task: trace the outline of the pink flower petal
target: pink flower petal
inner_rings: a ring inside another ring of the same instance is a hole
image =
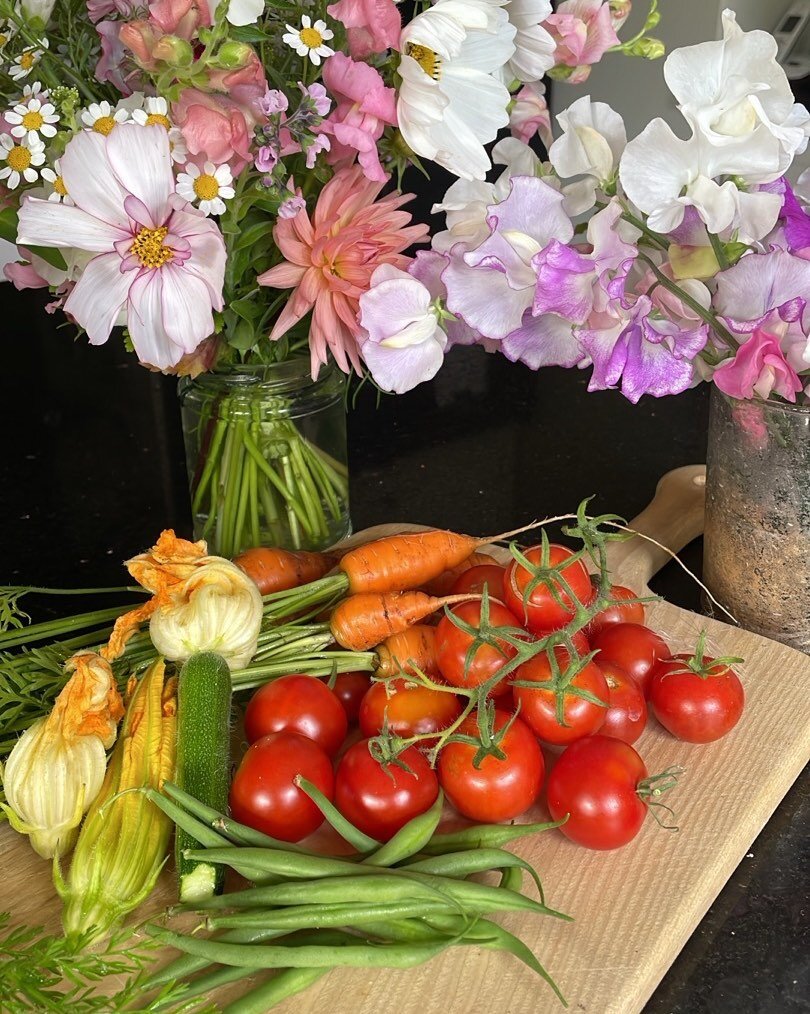
[[[167,217],[166,203],[175,188],[167,131],[157,123],[146,128],[136,124],[121,124],[115,128],[106,140],[106,153],[115,176],[124,190],[144,203],[156,225],[162,225]],[[71,195],[70,182],[66,179],[66,184]],[[64,156],[61,164],[64,169]]]
[[[126,301],[129,289],[136,276],[131,272],[120,272],[121,260],[117,253],[106,253],[91,260],[65,302],[64,311],[73,316],[86,331],[91,344],[98,345],[106,342],[120,312]]]
[[[177,365],[185,350],[173,341],[165,326],[162,297],[165,272],[157,270],[143,272],[132,285],[129,294],[127,325],[136,352],[141,362],[162,370]]]
[[[103,135],[90,131],[82,131],[72,138],[60,160],[61,170],[65,185],[77,207],[88,214],[122,231],[129,232],[129,223],[124,208],[125,189],[107,169],[108,160]],[[114,129],[113,134],[125,128],[120,125]],[[140,159],[135,157],[135,166],[140,165]],[[66,227],[63,234],[70,235],[70,231]],[[136,131],[144,128],[134,126]]]
[[[122,229],[109,225],[79,208],[42,199],[25,196],[22,201],[19,213],[18,242],[24,245],[54,246],[56,238],[73,248],[96,253],[112,251],[116,241],[129,238],[130,234]]]

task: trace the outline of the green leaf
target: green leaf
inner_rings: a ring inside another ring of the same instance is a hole
[[[230,307],[242,320],[254,325],[261,317],[264,311],[264,306],[262,302],[254,298],[246,297],[231,302]]]
[[[245,249],[252,248],[260,243],[264,240],[270,244],[273,242],[272,233],[272,226],[265,217],[263,220],[255,223],[244,228],[240,229],[240,237],[233,246],[233,251],[239,251]]]

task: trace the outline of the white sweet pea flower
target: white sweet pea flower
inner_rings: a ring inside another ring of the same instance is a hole
[[[608,187],[614,183],[618,164],[627,142],[625,126],[622,117],[606,103],[592,102],[589,96],[583,96],[556,117],[564,133],[550,146],[549,160],[560,177],[566,179],[583,175],[587,177],[582,188],[583,196],[588,193],[590,203],[579,211],[587,210],[595,203],[597,186]]]
[[[508,63],[495,74],[504,84],[509,85],[516,80],[526,83],[537,83],[554,66],[556,44],[550,33],[544,28],[542,23],[552,12],[551,0],[508,0],[506,11],[510,23],[516,30],[514,41],[515,51]]]
[[[43,24],[47,25],[55,5],[55,0],[21,0],[20,5],[22,12],[27,20],[31,20],[35,18],[39,18]]]
[[[795,103],[787,76],[777,61],[777,43],[771,35],[763,31],[742,32],[732,10],[723,11],[723,39],[674,50],[665,61],[664,74],[668,86],[678,101],[680,110],[693,128],[722,158],[721,172],[742,177],[749,183],[771,182],[785,172],[796,154],[806,149],[810,132],[810,114],[804,106]]]
[[[233,25],[238,27],[256,23],[263,12],[265,7],[265,0],[231,0],[228,5],[226,17],[228,22]]]

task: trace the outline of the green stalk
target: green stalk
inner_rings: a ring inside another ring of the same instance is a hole
[[[130,609],[127,605],[93,611],[53,620],[45,621],[22,628],[8,631],[0,635],[0,650],[27,644],[32,641],[57,638],[62,633],[95,626],[105,625]]]
[[[298,512],[293,509],[296,504],[296,500],[289,500],[287,503],[287,512],[291,536],[293,543],[295,549],[300,549],[302,542],[299,520],[308,530],[309,526],[305,522],[303,517],[299,517]],[[281,459],[282,470],[285,480],[290,488],[292,488],[294,480],[288,455]]]
[[[261,543],[258,508],[258,484],[257,467],[255,461],[252,457],[248,456],[247,466],[248,470],[248,500],[250,515],[250,522],[251,544],[258,547]]]
[[[226,432],[227,424],[224,419],[219,418],[216,424],[204,467],[192,501],[192,513],[196,515],[200,508],[204,494],[214,474],[222,443]]]

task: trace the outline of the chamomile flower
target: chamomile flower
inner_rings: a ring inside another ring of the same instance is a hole
[[[131,114],[133,121],[143,126],[147,126],[155,124],[163,126],[167,131],[169,138],[172,161],[181,165],[186,162],[188,153],[184,137],[181,130],[173,124],[169,116],[168,104],[165,98],[159,97],[147,97],[144,101],[144,106],[133,110]]]
[[[60,118],[51,102],[43,102],[41,98],[34,96],[25,101],[15,105],[13,109],[4,114],[6,121],[12,125],[10,132],[14,138],[25,138],[30,142],[34,142],[39,135],[48,138],[54,137],[57,132],[56,125]]]
[[[334,33],[328,28],[323,20],[318,20],[313,24],[309,15],[302,15],[302,27],[297,29],[286,23],[287,33],[282,36],[282,40],[295,50],[299,56],[308,57],[315,66],[319,65],[322,58],[332,56],[335,51],[323,43],[334,38]]]
[[[202,170],[194,162],[188,165],[185,172],[177,174],[177,193],[191,203],[195,203],[205,215],[221,215],[225,210],[225,200],[233,198],[235,193],[232,186],[233,178],[228,165],[215,166],[212,162],[206,162]]]
[[[17,32],[16,26],[9,19],[0,19],[0,53],[4,51],[7,45]]]
[[[39,62],[46,48],[50,45],[47,39],[42,39],[38,45],[26,47],[21,54],[14,58],[9,73],[10,77],[16,81],[20,81],[29,75],[33,69]]]
[[[34,183],[38,178],[39,174],[38,167],[43,165],[45,161],[45,149],[42,141],[36,134],[34,142],[18,140],[7,134],[2,134],[0,138],[0,162],[5,163],[0,170],[0,179],[10,191],[17,188],[23,179],[28,183]]]
[[[49,97],[49,91],[45,89],[40,81],[36,81],[31,84],[26,84],[23,89],[23,93],[21,99],[21,103],[26,103],[31,99],[39,99],[42,101]]]
[[[116,125],[127,122],[130,116],[129,110],[122,108],[113,109],[110,103],[105,100],[91,105],[81,111],[81,122],[88,128],[104,136],[109,135]]]
[[[50,191],[47,196],[47,200],[53,203],[62,203],[72,206],[74,202],[68,193],[62,174],[60,162],[58,158],[52,167],[46,167],[42,169],[40,174],[42,178],[49,186]]]

